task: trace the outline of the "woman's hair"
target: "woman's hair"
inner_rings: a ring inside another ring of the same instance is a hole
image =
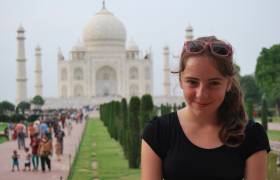
[[[188,58],[192,56],[205,56],[210,58],[214,62],[216,66],[218,71],[225,77],[230,77],[232,82],[231,89],[227,92],[226,92],[224,100],[220,106],[218,110],[218,120],[222,127],[219,133],[219,137],[224,144],[228,146],[234,147],[240,145],[244,139],[245,135],[244,134],[244,127],[246,123],[246,115],[243,100],[243,96],[236,74],[237,74],[237,70],[234,65],[233,60],[232,53],[225,57],[217,56],[213,55],[208,47],[200,54],[193,54],[186,52],[183,48],[180,60],[179,71],[179,78],[181,78],[181,73],[184,71]],[[219,41],[228,44],[220,40],[213,36],[207,37],[202,37],[195,39],[200,41],[209,42]]]

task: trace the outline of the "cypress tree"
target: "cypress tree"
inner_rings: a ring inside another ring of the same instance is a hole
[[[127,125],[128,121],[128,117],[127,102],[125,98],[122,98],[121,103],[121,111],[120,115],[121,123],[121,140],[120,142],[123,148],[125,157],[128,158],[128,123]]]
[[[121,105],[119,101],[116,101],[115,104],[115,126],[116,140],[118,140],[120,144],[121,138],[121,130],[122,126],[121,122],[122,124],[121,119]]]
[[[160,111],[161,115],[164,115],[165,113],[165,108],[163,104],[161,104],[160,107]]]
[[[146,95],[143,95],[141,99],[140,112],[141,119],[140,124],[140,133],[142,132],[147,122],[152,119],[154,105],[153,104],[152,96],[148,94],[144,94]]]
[[[167,103],[166,106],[166,114],[167,114],[171,113],[172,109],[172,106],[171,105]]]
[[[262,98],[261,114],[261,121],[263,126],[266,132],[267,130],[267,125],[268,127],[267,123],[268,119],[267,120],[268,113],[267,104],[265,95],[263,95]]]
[[[117,135],[116,120],[116,101],[112,101],[112,109],[111,120],[112,136],[116,141],[117,139]]]
[[[254,120],[253,117],[253,101],[251,100],[247,100],[246,105],[246,110],[248,117],[249,120]]]
[[[177,111],[177,107],[176,103],[174,103],[173,108],[173,112],[176,112]]]
[[[111,138],[112,137],[113,139],[113,113],[114,115],[113,110],[113,102],[110,102],[108,105],[108,112],[109,110],[108,115],[108,127],[107,128],[109,132]]]
[[[140,100],[139,98],[134,96],[134,97],[131,98],[129,104],[129,118],[128,125],[129,137],[128,135],[129,142],[128,157],[129,167],[132,168],[138,168],[140,163],[140,122],[139,118],[140,106]]]

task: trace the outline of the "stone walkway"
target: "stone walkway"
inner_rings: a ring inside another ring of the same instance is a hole
[[[280,123],[268,123],[268,129],[272,130],[276,130],[280,131]]]
[[[84,123],[80,124],[73,123],[73,129],[71,135],[67,135],[66,129],[64,130],[66,135],[64,139],[64,154],[61,161],[57,161],[55,154],[51,157],[51,163],[52,169],[49,173],[48,168],[44,174],[41,170],[40,162],[39,165],[39,171],[35,172],[31,171],[23,171],[24,165],[24,150],[18,150],[20,157],[20,171],[11,172],[11,168],[12,164],[11,158],[13,150],[17,150],[17,141],[10,141],[0,144],[0,179],[5,180],[25,180],[29,179],[40,180],[66,180],[68,176],[70,167],[79,144],[83,130],[85,125],[85,121],[82,122]],[[26,140],[26,145],[29,145],[29,137],[27,142]],[[55,139],[54,141],[53,143],[55,143]]]
[[[274,141],[270,141],[270,144],[272,151],[277,152],[275,153],[280,154],[280,142]],[[280,131],[280,123],[268,123],[268,129],[271,130],[275,130]]]
[[[274,141],[270,141],[271,150],[280,155],[280,142]]]

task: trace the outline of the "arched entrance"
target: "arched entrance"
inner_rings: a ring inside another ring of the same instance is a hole
[[[96,71],[96,86],[95,84],[96,91],[96,95],[99,96],[113,96],[118,94],[117,91],[117,75],[116,70],[109,66],[104,66],[102,67]]]

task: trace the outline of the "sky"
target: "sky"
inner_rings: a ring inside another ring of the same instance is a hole
[[[267,48],[280,43],[280,0],[274,0],[163,0],[106,0],[106,8],[111,12],[125,25],[127,33],[127,40],[133,39],[143,52],[151,48],[153,53],[154,69],[154,85],[153,89],[154,95],[163,95],[163,47],[168,45],[173,56],[179,55],[184,41],[186,27],[190,24],[194,30],[194,37],[214,35],[219,38],[230,42],[234,48],[234,59],[241,69],[241,75],[254,74],[257,58],[262,48]],[[17,49],[16,30],[21,23],[24,28],[26,38],[25,43],[27,76],[28,80],[28,97],[33,97],[35,93],[34,82],[35,48],[38,44],[42,48],[43,92],[44,97],[58,97],[57,82],[57,50],[59,46],[67,59],[71,49],[82,36],[84,27],[89,21],[102,7],[102,0],[0,0],[0,101],[7,100],[15,103],[16,89],[16,55]],[[178,59],[171,57],[170,62],[172,67],[176,66]]]

